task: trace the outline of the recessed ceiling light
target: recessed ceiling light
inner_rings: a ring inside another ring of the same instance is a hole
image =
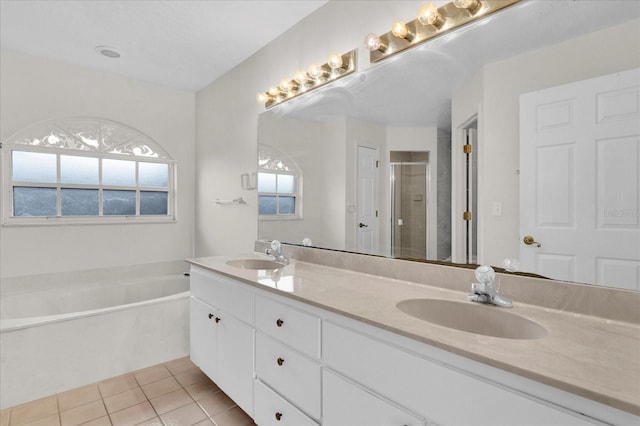
[[[96,52],[97,52],[107,57],[115,59],[120,57],[121,55],[117,50],[111,47],[105,46],[96,46],[95,48]]]

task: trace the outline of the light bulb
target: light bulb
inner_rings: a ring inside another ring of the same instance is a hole
[[[299,85],[303,85],[309,82],[309,78],[308,74],[304,71],[302,70],[298,70],[294,75],[294,79]]]
[[[474,12],[478,10],[479,9],[481,5],[481,1],[477,0],[454,0],[453,3],[455,7],[469,10],[470,12]]]
[[[326,76],[327,74],[326,70],[320,65],[316,64],[312,64],[309,68],[308,73],[313,79],[317,80],[322,78]]]
[[[259,92],[256,96],[256,99],[258,103],[265,104],[270,98],[270,97],[267,93],[263,92]]]
[[[270,96],[274,97],[278,97],[276,96],[280,95],[280,91],[277,87],[273,86],[274,87],[269,88],[268,92],[267,92]]]
[[[343,60],[341,55],[337,53],[333,53],[329,55],[327,63],[331,69],[337,69],[342,68],[343,64]]]
[[[400,38],[404,38],[406,37],[408,33],[408,29],[406,24],[402,21],[395,21],[392,26],[392,31],[393,35]]]
[[[379,36],[373,33],[369,33],[365,38],[365,46],[369,51],[373,51],[378,50],[383,51],[387,48],[386,47],[382,41]]]
[[[292,83],[290,80],[286,79],[282,79],[280,82],[279,87],[282,91],[287,92],[288,92],[293,88]]]
[[[419,9],[417,20],[423,25],[431,25],[437,28],[441,26],[444,22],[444,20],[438,11],[437,7],[431,3],[426,3]]]
[[[317,64],[312,64],[309,66],[308,73],[313,79],[317,78],[321,75],[320,66]]]

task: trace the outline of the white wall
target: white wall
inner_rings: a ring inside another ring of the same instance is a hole
[[[47,119],[76,116],[104,118],[125,124],[146,134],[156,141],[178,162],[177,223],[165,224],[125,224],[61,226],[0,227],[0,277],[129,265],[187,258],[193,255],[195,108],[195,94],[169,89],[111,74],[31,56],[2,49],[0,57],[0,141],[32,123]]]
[[[257,117],[265,108],[255,102],[255,94],[277,84],[283,77],[292,76],[297,69],[307,69],[310,64],[325,62],[330,53],[335,51],[343,53],[359,47],[359,70],[368,66],[368,53],[362,47],[364,38],[369,32],[386,33],[394,19],[411,20],[420,8],[422,1],[375,1],[331,1],[309,16],[241,64],[197,94],[196,192],[196,254],[200,256],[239,253],[252,251],[257,232],[257,196],[255,191],[241,191],[239,174],[256,170]],[[241,195],[247,200],[247,205],[222,207],[214,204],[215,198],[234,198]],[[438,6],[446,2],[437,1]]]

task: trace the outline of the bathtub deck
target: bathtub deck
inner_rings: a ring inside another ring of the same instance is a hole
[[[0,411],[0,426],[35,425],[41,426],[94,425],[179,425],[183,426],[198,425],[239,426],[254,425],[252,419],[245,413],[194,365],[189,358],[185,357],[68,391]]]

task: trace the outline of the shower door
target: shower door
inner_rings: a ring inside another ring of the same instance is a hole
[[[391,211],[392,215],[391,238],[392,256],[399,257],[426,259],[428,255],[427,244],[427,228],[428,162],[423,161],[417,162],[392,162],[390,171],[391,185]]]

